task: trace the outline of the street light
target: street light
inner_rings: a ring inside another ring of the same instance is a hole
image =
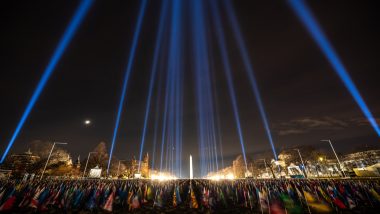
[[[43,170],[41,176],[40,180],[42,180],[42,178],[44,174],[49,161],[54,148],[56,144],[63,145],[67,145],[67,143],[61,142],[54,142],[49,154],[48,158],[46,162]]]
[[[323,142],[329,142],[330,145],[332,149],[337,160],[339,165],[339,169],[340,169],[344,177],[346,177],[346,175],[342,167],[342,164],[341,164],[339,159],[332,144],[331,140],[327,139],[329,140],[320,140]]]
[[[82,178],[83,177],[84,178],[85,177],[85,173],[88,165],[89,159],[91,154],[94,154],[98,152],[89,152],[87,160],[85,166],[83,174]]]
[[[297,151],[302,163],[303,169],[302,170],[305,176],[306,179],[307,177],[307,175],[305,165],[302,157],[299,149],[293,149]]]
[[[266,160],[264,159],[259,159],[262,160],[264,161],[265,168],[268,175],[269,174]],[[275,177],[273,170],[271,169],[272,175],[274,179]]]
[[[120,165],[122,161],[127,161],[125,160],[119,160],[117,172],[117,176],[119,176],[119,173]]]

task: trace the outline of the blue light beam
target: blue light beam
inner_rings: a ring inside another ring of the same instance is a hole
[[[33,108],[44,88],[47,82],[54,71],[56,66],[61,58],[76,32],[90,8],[93,3],[93,0],[83,0],[75,12],[73,17],[71,21],[67,27],[56,48],[53,55],[44,71],[42,76],[22,116],[15,130],[9,143],[5,150],[1,159],[0,163],[3,163],[6,157],[14,143],[17,137]]]
[[[156,147],[158,139],[158,134],[160,115],[160,103],[161,98],[163,77],[163,74],[162,71],[159,77],[159,80],[157,88],[158,88],[157,95],[155,103],[156,107],[155,108],[155,116],[153,141],[153,147],[152,151],[153,151],[152,155],[151,164],[151,168],[153,169],[155,168],[156,154]],[[160,67],[164,67],[162,63]]]
[[[292,9],[298,17],[311,36],[317,44],[334,69],[334,70],[350,93],[360,108],[364,115],[365,115],[378,136],[380,136],[380,129],[376,121],[350,76],[330,42],[328,40],[312,13],[303,0],[287,0]]]
[[[115,124],[110,152],[107,168],[107,175],[108,175],[111,162],[115,143],[118,131],[121,116],[125,98],[129,79],[129,77],[131,73],[133,63],[136,49],[143,19],[145,13],[145,9],[147,4],[147,0],[142,0],[139,12],[138,19],[132,42],[132,46],[130,50],[130,54],[128,60],[127,68],[126,68],[124,80],[123,84],[122,93],[120,99],[117,116]]]
[[[215,25],[216,34],[217,34],[220,51],[222,57],[222,61],[228,85],[228,89],[232,104],[235,121],[241,147],[245,164],[246,171],[247,170],[248,170],[247,166],[247,162],[243,135],[241,128],[240,118],[238,110],[238,105],[237,103],[233,80],[230,63],[229,60],[225,43],[226,43],[222,26],[221,21],[220,15],[216,6],[216,2],[212,0],[211,4],[212,8],[212,15]]]
[[[249,55],[242,35],[241,36],[241,31],[239,27],[239,23],[238,22],[232,6],[231,2],[227,0],[224,1],[228,17],[232,28],[234,33],[235,38],[238,44],[241,56],[242,56],[244,65],[250,82],[251,88],[256,99],[256,102],[258,106],[260,115],[263,122],[264,126],[275,160],[279,159],[278,158],[277,153],[275,148],[273,140],[272,135],[264,106],[258,86],[251,63],[249,59]]]
[[[214,109],[210,73],[209,54],[207,42],[207,36],[206,29],[208,29],[206,25],[207,24],[205,16],[204,5],[202,0],[193,0],[191,5],[192,11],[192,37],[194,40],[193,44],[195,77],[195,82],[196,86],[195,89],[197,101],[198,130],[199,148],[201,155],[207,155],[207,158],[203,157],[203,161],[207,160],[208,166],[206,171],[202,163],[201,174],[203,177],[211,170],[218,170],[218,156],[216,150],[216,143]],[[207,154],[202,154],[202,150],[207,150]]]
[[[166,80],[165,95],[163,119],[162,131],[161,138],[161,146],[160,167],[160,171],[162,171],[163,167],[163,157],[165,153],[164,150],[165,141],[167,133],[167,116],[169,109],[169,100],[170,80],[171,82],[170,77],[171,77],[170,70],[167,71]]]
[[[165,139],[166,139],[166,169],[170,171],[174,174],[174,170],[178,171],[178,164],[174,164],[174,161],[181,161],[174,159],[178,157],[178,153],[182,139],[180,139],[180,135],[182,128],[180,110],[181,105],[180,101],[181,93],[180,80],[181,62],[180,64],[181,58],[181,41],[180,43],[181,35],[180,23],[181,21],[181,0],[176,0],[172,1],[171,14],[171,19],[170,17],[171,25],[169,39],[169,46],[167,67],[167,76],[166,89],[165,104],[163,122],[161,149],[160,169],[162,172],[162,164],[163,160]],[[174,157],[174,149],[176,149],[176,157]],[[173,169],[175,165],[177,169]]]
[[[140,172],[141,163],[142,155],[144,147],[147,126],[148,122],[151,103],[151,99],[153,91],[154,85],[154,81],[156,76],[158,64],[159,54],[161,46],[161,42],[163,35],[164,27],[164,23],[167,11],[168,4],[167,2],[169,1],[164,1],[162,5],[158,31],[156,41],[155,50],[153,58],[153,62],[152,67],[150,80],[149,85],[149,89],[147,98],[145,114],[144,119],[144,124],[143,129],[140,146],[140,152],[139,159],[138,172]]]

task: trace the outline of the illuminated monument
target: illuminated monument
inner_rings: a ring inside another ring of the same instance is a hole
[[[190,154],[190,179],[193,179],[193,170],[192,161],[192,157]]]

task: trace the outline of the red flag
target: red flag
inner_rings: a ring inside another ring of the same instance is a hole
[[[0,210],[1,211],[7,211],[11,210],[16,199],[16,195],[15,197],[14,195],[10,197],[2,204],[4,205],[1,205]]]
[[[106,202],[103,208],[106,211],[112,212],[113,208],[113,201],[115,196],[115,192],[113,191],[108,197]]]
[[[44,190],[45,189],[44,187],[39,190],[37,190],[32,199],[29,205],[29,207],[36,208],[38,207],[39,203],[38,199],[40,195]]]

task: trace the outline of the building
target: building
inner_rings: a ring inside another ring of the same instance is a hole
[[[357,168],[362,168],[368,166],[374,165],[375,164],[380,163],[380,150],[366,150],[368,151],[357,152],[348,154],[343,157],[342,161],[345,166],[346,167],[350,169]]]
[[[20,154],[15,154],[11,155],[10,161],[11,165],[11,169],[15,172],[22,173],[31,171],[30,170],[32,165],[33,165],[39,161],[40,159],[40,157],[36,155],[32,154],[32,153],[29,148],[29,150],[28,151]]]
[[[147,153],[143,160],[141,164],[141,176],[145,178],[149,178],[150,177],[149,168],[149,157],[148,153]]]

